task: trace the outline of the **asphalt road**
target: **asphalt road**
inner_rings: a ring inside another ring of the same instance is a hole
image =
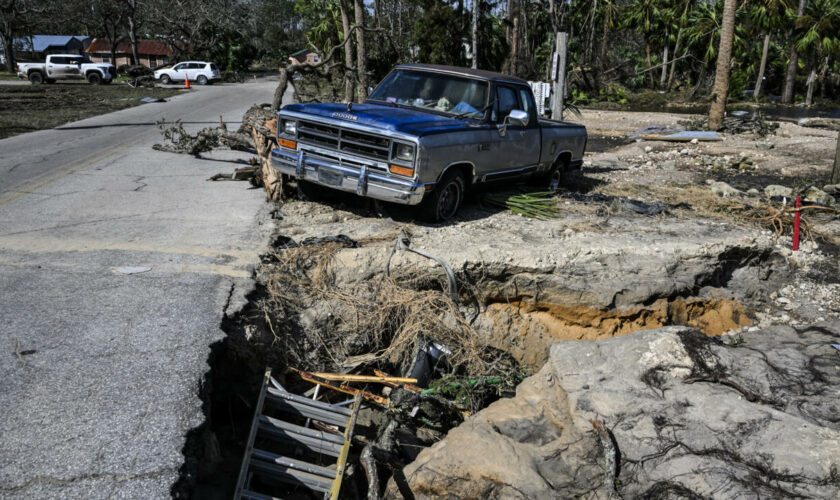
[[[155,121],[181,119],[192,131],[218,122],[219,116],[235,126],[249,105],[270,101],[274,82],[265,81],[240,85],[202,87],[163,103],[148,104],[59,127],[0,140],[0,414],[0,498],[166,498],[179,476],[186,433],[204,421],[198,387],[207,370],[210,346],[225,336],[219,326],[225,310],[237,308],[252,285],[251,272],[267,242],[271,226],[263,191],[243,182],[209,182],[205,179],[218,172],[231,172],[248,154],[221,150],[201,159],[153,151],[150,146],[161,139]],[[140,274],[123,274],[127,267],[150,268]]]

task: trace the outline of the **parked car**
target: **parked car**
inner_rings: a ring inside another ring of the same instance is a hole
[[[113,65],[106,63],[94,63],[84,56],[69,54],[51,54],[46,57],[45,63],[17,63],[17,76],[27,79],[33,84],[54,83],[58,80],[73,79],[85,79],[90,83],[94,85],[111,83],[116,73]]]
[[[173,81],[183,81],[187,79],[200,85],[204,85],[216,80],[221,79],[221,74],[217,65],[211,62],[186,61],[177,64],[170,68],[157,69],[154,73],[155,79],[159,79],[163,84],[168,84]]]
[[[320,186],[405,205],[418,205],[424,219],[434,221],[448,220],[457,212],[467,190],[477,185],[533,180],[555,189],[567,170],[580,168],[587,139],[586,129],[580,124],[547,120],[539,117],[533,94],[527,82],[515,77],[487,71],[433,65],[414,64],[397,66],[379,85],[364,104],[317,103],[287,105],[278,114],[278,148],[273,151],[273,164],[280,173],[296,177],[301,188],[313,190]]]

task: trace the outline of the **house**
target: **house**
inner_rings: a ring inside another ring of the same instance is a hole
[[[110,40],[103,38],[95,38],[85,50],[92,61],[97,62],[111,63],[118,67],[132,64],[132,49],[129,40],[118,42],[115,52],[115,61],[111,61],[111,47]],[[159,66],[168,65],[172,55],[172,50],[168,43],[162,40],[148,39],[139,39],[137,43],[138,63],[153,69]]]
[[[85,49],[91,42],[91,38],[84,36],[50,35],[32,35],[32,36],[16,38],[13,42],[16,58],[20,60],[43,61],[48,54],[76,54],[83,55]]]
[[[317,64],[320,60],[318,54],[314,50],[308,49],[303,49],[294,53],[289,56],[289,63],[297,65],[312,65]]]

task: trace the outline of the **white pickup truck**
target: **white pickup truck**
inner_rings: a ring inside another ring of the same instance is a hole
[[[46,56],[46,63],[18,63],[17,68],[18,77],[27,79],[33,84],[54,83],[58,80],[73,79],[86,79],[90,84],[97,85],[102,83],[107,84],[111,83],[115,75],[115,66],[105,63],[94,63],[84,56],[69,54],[53,54]]]

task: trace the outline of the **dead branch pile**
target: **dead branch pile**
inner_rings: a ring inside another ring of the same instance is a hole
[[[224,144],[232,149],[248,149],[253,147],[250,138],[240,131],[230,132],[220,118],[220,126],[202,129],[194,135],[188,133],[184,128],[182,122],[178,120],[171,124],[163,120],[156,122],[165,140],[162,144],[154,144],[152,149],[173,153],[188,154],[198,157],[203,153],[210,151]]]
[[[506,355],[487,346],[480,335],[461,315],[457,306],[446,293],[445,278],[408,272],[398,276],[386,277],[384,273],[346,285],[336,283],[334,269],[336,253],[345,245],[341,242],[328,242],[322,244],[289,248],[273,255],[275,262],[266,265],[267,296],[261,305],[268,325],[275,338],[275,347],[283,351],[287,364],[311,370],[343,371],[356,366],[377,367],[393,373],[407,373],[420,350],[430,343],[437,343],[452,352],[447,356],[448,372],[508,378],[518,375],[518,367]],[[297,326],[301,311],[320,311],[330,318],[326,323],[312,326],[304,336]],[[283,330],[292,326],[296,331]]]
[[[794,228],[796,209],[792,207],[778,207],[767,205],[755,207],[747,207],[742,205],[726,207],[728,212],[737,214],[744,221],[772,229],[776,238],[786,235],[792,235]],[[800,239],[814,241],[822,235],[816,230],[806,214],[817,212],[830,212],[837,215],[838,210],[829,207],[817,206],[805,206],[800,208]]]
[[[220,116],[219,126],[202,129],[194,135],[188,134],[180,120],[170,124],[162,120],[157,123],[164,139],[163,143],[153,145],[153,150],[192,155],[198,157],[203,153],[222,146],[237,150],[255,150],[259,158],[260,172],[254,176],[264,185],[269,200],[280,200],[283,194],[283,179],[272,166],[271,151],[276,143],[277,118],[270,110],[270,104],[254,105],[243,115],[242,123],[236,132],[230,132]]]
[[[757,111],[748,117],[730,116],[724,119],[721,127],[716,131],[732,134],[752,133],[762,137],[773,134],[779,127],[778,123],[766,120],[764,115],[761,111]],[[707,118],[699,118],[701,119],[680,121],[679,124],[691,130],[708,130]]]

